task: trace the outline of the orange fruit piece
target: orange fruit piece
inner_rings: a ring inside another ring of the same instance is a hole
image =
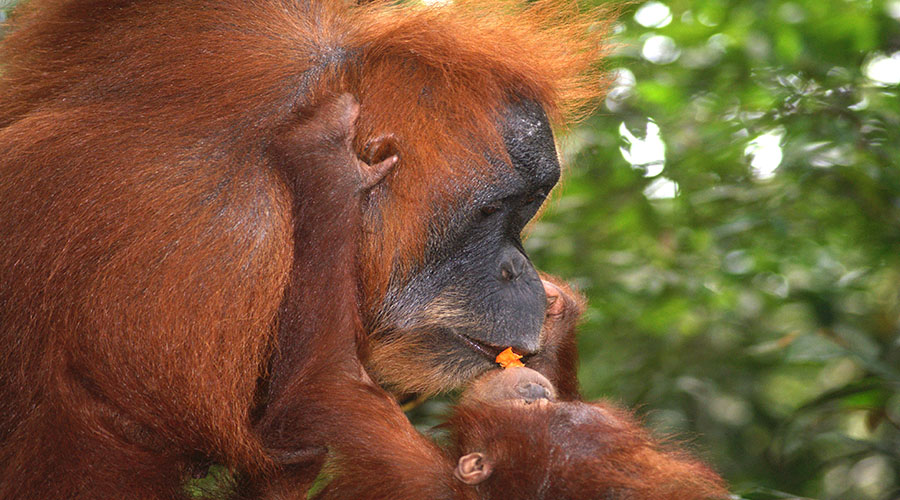
[[[504,369],[511,367],[525,367],[524,363],[520,360],[523,356],[515,353],[510,346],[496,356],[495,361]]]

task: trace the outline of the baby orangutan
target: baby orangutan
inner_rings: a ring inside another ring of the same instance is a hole
[[[518,367],[490,372],[476,380],[463,396],[459,406],[448,423],[454,438],[454,455],[459,457],[453,476],[474,489],[476,498],[499,499],[510,497],[521,499],[697,500],[726,497],[726,492],[719,476],[697,460],[682,452],[665,448],[638,425],[628,412],[605,402],[558,401],[554,388],[544,376],[530,368]]]
[[[541,352],[524,360],[529,367],[516,367],[492,371],[475,380],[462,395],[460,403],[448,422],[453,438],[453,457],[460,457],[452,475],[475,491],[474,498],[493,499],[512,497],[519,499],[692,500],[723,498],[727,495],[722,479],[705,465],[684,452],[664,446],[639,425],[629,412],[604,401],[589,403],[580,401],[576,376],[575,326],[584,308],[583,300],[562,282],[550,276],[542,276],[548,300],[547,314],[542,335],[544,344]]]

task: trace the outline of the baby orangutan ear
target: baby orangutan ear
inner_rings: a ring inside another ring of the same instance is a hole
[[[475,485],[480,483],[487,479],[491,474],[493,469],[492,465],[484,454],[478,452],[474,452],[460,457],[458,464],[454,472],[454,477],[466,484],[471,485]]]

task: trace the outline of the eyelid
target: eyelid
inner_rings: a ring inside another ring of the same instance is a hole
[[[484,206],[480,209],[481,213],[485,216],[491,215],[501,210],[502,208],[502,202],[497,201]]]
[[[534,204],[536,202],[543,203],[549,194],[549,189],[544,187],[545,188],[540,188],[528,195],[523,201],[526,206]],[[509,202],[509,199],[505,199],[492,202],[485,205],[480,208],[481,214],[486,217],[494,214],[502,210],[505,203]]]
[[[549,192],[546,188],[541,188],[525,198],[524,202],[527,206],[537,201],[543,202],[547,197]]]

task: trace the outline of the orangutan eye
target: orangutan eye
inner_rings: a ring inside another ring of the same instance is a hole
[[[487,205],[481,208],[481,213],[485,216],[489,216],[501,210],[502,206],[501,202],[496,202]]]
[[[547,195],[547,190],[541,189],[528,196],[524,201],[524,205],[530,205],[536,202],[541,203],[546,199]]]

